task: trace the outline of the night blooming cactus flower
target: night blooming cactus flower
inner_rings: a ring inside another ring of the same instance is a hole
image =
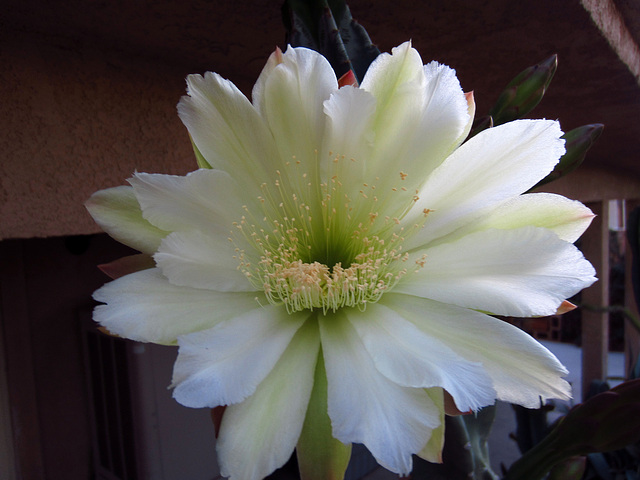
[[[148,266],[110,282],[96,292],[95,320],[112,333],[138,341],[180,345],[172,382],[175,400],[189,407],[226,406],[217,442],[221,473],[234,479],[259,479],[285,463],[308,427],[325,419],[333,438],[344,444],[363,443],[383,467],[404,475],[412,470],[412,453],[432,461],[440,461],[445,403],[458,412],[475,411],[499,399],[535,408],[543,398],[569,398],[571,389],[562,377],[568,372],[549,351],[517,328],[490,315],[526,317],[554,314],[566,299],[594,282],[594,270],[572,243],[585,231],[593,215],[584,205],[557,195],[526,192],[548,174],[565,151],[559,123],[546,120],[521,120],[491,128],[466,141],[475,109],[472,96],[464,94],[452,68],[433,62],[426,65],[407,42],[374,60],[360,85],[340,86],[329,63],[319,53],[299,47],[272,53],[248,100],[233,84],[214,73],[188,76],[188,93],[177,107],[193,141],[200,168],[184,177],[136,172],[127,185],[97,192],[86,205],[97,222],[116,239],[154,258]]]

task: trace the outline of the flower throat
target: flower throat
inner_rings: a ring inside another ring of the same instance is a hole
[[[370,303],[376,302],[406,274],[410,271],[410,255],[402,250],[406,234],[398,218],[380,217],[375,187],[364,184],[357,193],[359,197],[356,208],[335,171],[328,182],[319,183],[316,192],[306,173],[285,171],[286,178],[279,170],[273,185],[262,184],[262,194],[258,199],[262,206],[261,217],[256,216],[245,206],[246,215],[234,225],[234,236],[240,234],[244,241],[229,239],[238,245],[244,244],[244,249],[237,246],[236,252],[239,268],[256,288],[263,291],[270,303],[285,306],[289,313],[304,310],[321,310],[325,314],[343,307],[357,307],[362,310]],[[402,214],[408,209],[406,199],[398,209]],[[417,269],[425,263],[422,257],[414,262]],[[286,165],[298,170],[299,162]],[[411,228],[412,232],[422,227],[423,222]],[[417,198],[414,194],[410,199],[411,206]]]

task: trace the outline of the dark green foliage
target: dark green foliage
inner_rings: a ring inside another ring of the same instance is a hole
[[[282,9],[283,19],[287,33],[286,39],[287,43],[294,47],[307,47],[319,52],[330,62],[338,78],[352,70],[358,82],[361,82],[370,64],[380,53],[376,46],[372,43],[365,29],[352,18],[349,8],[343,0],[286,0]]]
[[[610,390],[598,394],[573,408],[560,420],[549,434],[514,463],[505,476],[505,480],[540,480],[554,467],[575,457],[600,452],[609,452],[627,448],[640,440],[640,378],[626,382]]]

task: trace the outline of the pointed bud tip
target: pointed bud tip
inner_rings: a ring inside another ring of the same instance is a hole
[[[278,65],[284,62],[283,57],[283,53],[279,46],[276,46],[275,50],[274,50],[273,54],[272,54],[276,64]]]
[[[338,80],[338,84],[340,88],[341,88],[348,85],[356,87],[358,87],[358,82],[353,71],[349,70],[348,72],[341,76]]]
[[[444,389],[444,408],[446,415],[453,416],[468,415],[474,412],[470,410],[465,412],[458,409],[453,398],[451,394]]]
[[[566,300],[562,302],[562,303],[558,308],[556,312],[556,315],[561,315],[568,312],[575,310],[577,306]]]
[[[123,338],[119,336],[119,335],[111,333],[109,330],[102,326],[98,326],[97,329],[97,330],[106,335],[116,338]]]

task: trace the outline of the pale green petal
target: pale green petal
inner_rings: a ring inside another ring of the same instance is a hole
[[[168,231],[185,231],[200,230],[206,232],[210,231],[228,237],[234,221],[239,221],[244,213],[242,209],[243,202],[239,198],[240,187],[228,174],[219,170],[200,169],[185,176],[137,173],[129,181],[142,208],[144,218],[158,227]]]
[[[400,474],[409,474],[412,468],[411,454],[420,452],[429,440],[432,429],[438,428],[440,415],[437,408],[423,389],[402,387],[391,381],[377,371],[358,334],[341,311],[334,315],[324,317],[320,319],[321,340],[328,381],[328,406],[334,437],[344,443],[363,443],[383,467]]]
[[[492,380],[498,399],[522,405],[528,408],[539,408],[541,399],[556,398],[565,400],[570,398],[571,386],[562,378],[568,372],[552,353],[520,329],[503,321],[478,312],[433,301],[424,301],[419,298],[391,293],[384,297],[384,304],[403,314],[404,318],[410,319],[424,333],[440,340],[460,355],[471,361],[480,362]]]
[[[593,212],[579,201],[571,200],[559,195],[544,193],[534,193],[519,196],[500,206],[485,216],[452,234],[457,237],[473,231],[484,230],[492,228],[501,229],[513,229],[528,226],[542,227],[550,230],[557,234],[560,239],[573,243],[581,236],[590,224],[594,217]]]
[[[170,284],[157,267],[130,274],[108,283],[94,293],[94,299],[105,304],[97,306],[94,311],[94,319],[113,334],[139,341],[163,344],[174,344],[178,336],[187,333],[209,328],[222,321],[251,310],[260,309],[255,292],[245,293],[224,293],[177,286]],[[264,295],[260,294],[260,298],[265,303]]]
[[[316,321],[309,321],[299,329],[269,375],[259,384],[254,394],[241,403],[229,406],[225,411],[216,445],[221,465],[221,474],[231,480],[259,480],[265,477],[284,464],[292,454],[301,432],[313,384],[314,372],[319,350],[319,336]]]
[[[392,55],[382,54],[373,62],[362,83],[362,88],[372,93],[377,102],[376,114],[374,123],[376,144],[373,157],[369,160],[371,176],[368,180],[386,193],[388,189],[406,187],[411,193],[421,185],[427,175],[445,159],[458,144],[469,122],[469,105],[453,70],[436,62],[423,66],[420,56],[408,42],[392,50]]]
[[[444,391],[440,388],[430,388],[425,390],[440,412],[440,425],[432,431],[429,441],[421,451],[416,454],[423,459],[433,463],[442,463],[443,460],[442,453],[444,447],[445,429]]]
[[[450,393],[460,411],[475,411],[494,402],[496,396],[490,380],[480,363],[471,362],[461,357],[436,338],[425,335],[409,321],[403,318],[402,314],[381,304],[367,305],[367,311],[347,310],[345,314],[356,330],[365,348],[379,372],[397,384],[408,387],[442,387]],[[428,302],[425,302],[424,317],[429,318]]]
[[[338,87],[334,72],[327,60],[317,52],[304,48],[288,48],[282,57],[282,62],[273,69],[265,80],[261,99],[254,99],[261,108],[261,114],[266,121],[274,139],[282,161],[280,168],[283,178],[288,179],[288,183],[295,186],[306,185],[309,181],[316,182],[318,177],[318,150],[322,144],[325,124],[325,116],[322,105]],[[308,175],[303,183],[303,174]],[[286,167],[286,162],[290,162],[290,167]]]
[[[162,239],[168,233],[151,224],[143,218],[141,208],[131,187],[125,186],[120,186],[99,191],[93,194],[85,204],[86,208],[99,226],[112,237],[118,241],[142,252],[150,254],[156,251]]]
[[[227,292],[234,291],[244,292],[257,290],[239,268],[240,263],[239,252],[235,251],[235,244],[231,242],[227,235],[205,234],[198,231],[171,233],[163,240],[154,258],[159,268],[172,284],[177,285]]]
[[[98,268],[112,279],[116,279],[129,274],[156,267],[155,261],[150,254],[141,253],[122,257],[120,258],[108,263],[98,265]]]
[[[308,311],[289,315],[282,306],[265,305],[249,311],[238,311],[237,315],[219,323],[210,329],[187,334],[178,338],[180,349],[174,368],[172,383],[174,388],[173,396],[179,403],[192,408],[211,407],[239,403],[254,393],[256,388],[270,372],[285,350],[296,332],[310,315]],[[219,305],[224,309],[229,307]]]
[[[405,220],[406,224],[411,224],[422,215],[424,209],[430,210],[425,226],[411,241],[407,248],[423,245],[487,214],[501,204],[525,192],[551,171],[564,151],[564,142],[561,138],[562,132],[557,122],[542,120],[519,120],[485,130],[471,139],[453,152],[427,180],[418,193],[419,200]]]
[[[553,232],[542,228],[526,227],[513,230],[487,230],[474,233],[454,242],[443,244],[419,252],[426,255],[424,266],[415,273],[406,275],[395,288],[394,292],[404,293],[501,315],[522,317],[552,315],[563,301],[596,281],[594,269],[575,246],[559,239]]]
[[[254,195],[259,195],[259,185],[276,174],[270,166],[277,153],[271,136],[263,120],[250,102],[233,84],[214,73],[208,72],[203,76],[191,75],[187,78],[188,96],[183,97],[178,105],[179,116],[187,128],[195,145],[208,164],[214,168],[223,170],[231,174],[239,181],[243,181]]]

